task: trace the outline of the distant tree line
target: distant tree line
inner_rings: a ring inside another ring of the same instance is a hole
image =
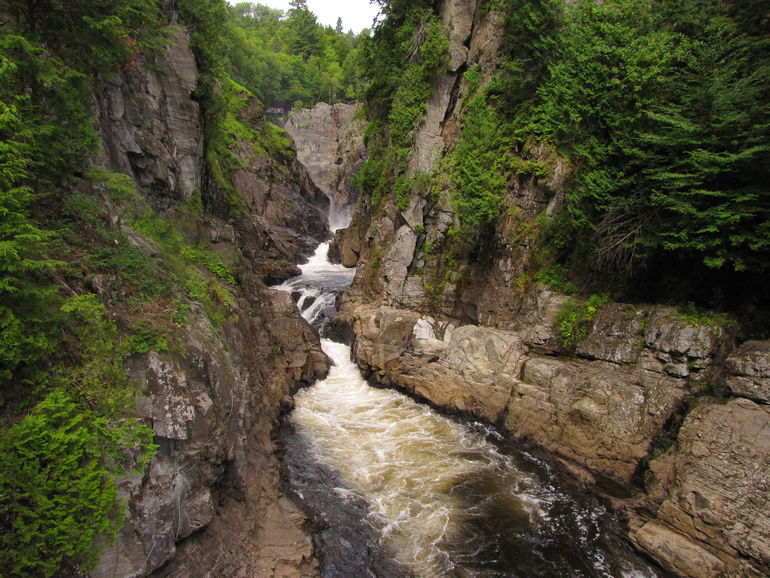
[[[318,23],[316,17],[308,8],[305,0],[292,0],[290,9],[286,12],[255,3],[238,3],[231,7],[225,28],[225,49],[221,56],[225,66],[232,78],[258,96],[267,107],[311,107],[320,101],[331,103],[356,100],[362,88],[361,73],[361,45],[369,36],[368,30],[356,35],[351,31],[345,32],[343,18],[338,18],[336,27],[324,26]]]

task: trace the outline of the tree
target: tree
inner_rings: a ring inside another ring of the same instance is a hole
[[[290,46],[293,53],[300,55],[306,60],[315,55],[319,55],[321,51],[321,37],[320,28],[317,22],[316,16],[307,8],[306,0],[293,0],[289,3],[292,7],[289,11],[288,26],[291,33]]]
[[[338,17],[336,24],[335,31],[338,35],[342,35],[344,32],[342,18]]]
[[[225,64],[233,79],[249,89],[269,107],[312,106],[320,100],[333,103],[342,99],[352,100],[359,94],[361,83],[358,45],[361,40],[352,33],[340,34],[331,27],[325,27],[317,23],[313,14],[308,11],[304,3],[295,2],[289,18],[285,19],[276,16],[281,11],[263,12],[260,6],[244,3],[234,7],[223,31],[227,38]]]
[[[111,541],[123,522],[123,507],[117,499],[117,487],[112,475],[144,467],[154,452],[151,430],[135,420],[113,423],[87,410],[80,409],[73,399],[60,391],[54,391],[33,409],[31,413],[11,427],[0,440],[0,570],[5,576],[33,576],[78,575],[94,566],[101,548],[98,536]]]

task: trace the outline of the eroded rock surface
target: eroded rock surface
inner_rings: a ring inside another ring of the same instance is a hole
[[[736,396],[745,397],[764,404],[770,403],[770,342],[762,341],[750,341],[743,344],[728,357],[726,364],[726,385],[730,393]]]
[[[686,576],[761,575],[767,567],[770,428],[768,407],[743,398],[726,401],[704,394],[704,383],[714,383],[725,351],[733,339],[732,327],[696,325],[670,308],[609,304],[600,309],[589,335],[577,345],[578,357],[566,358],[544,345],[554,341],[553,314],[543,301],[531,300],[533,327],[516,331],[469,325],[408,309],[346,301],[345,308],[355,332],[354,350],[359,364],[375,383],[401,388],[446,410],[459,412],[500,425],[514,437],[530,440],[561,458],[568,469],[585,482],[593,483],[630,511],[647,513],[631,515],[630,534],[636,545],[671,570]],[[729,358],[733,371],[755,372],[765,346],[752,343]],[[674,428],[681,414],[688,415],[680,432]],[[702,400],[694,411],[685,413],[696,398]]]
[[[173,297],[189,306],[186,322],[175,325],[174,343],[167,351],[133,355],[129,361],[131,375],[140,392],[135,414],[153,428],[160,449],[144,473],[119,479],[120,492],[127,502],[126,522],[91,574],[96,577],[145,575],[298,577],[317,575],[317,564],[304,528],[305,519],[279,491],[279,469],[272,431],[294,388],[311,383],[326,373],[328,362],[313,331],[301,317],[289,295],[265,288],[263,280],[284,278],[296,271],[296,261],[329,234],[324,217],[328,200],[300,167],[288,137],[281,151],[269,154],[249,143],[237,141],[229,151],[241,160],[231,179],[240,203],[234,211],[230,195],[213,182],[204,157],[202,122],[196,96],[198,75],[186,27],[179,25],[174,41],[150,63],[140,59],[131,71],[117,72],[101,79],[92,99],[103,144],[95,165],[133,176],[147,206],[162,218],[186,219],[187,233],[231,265],[239,278],[216,305],[223,313],[216,319],[179,287]],[[155,259],[163,252],[124,221],[120,210],[105,199],[114,229],[121,229],[138,249]],[[267,128],[261,104],[253,99],[241,110],[239,120],[261,131]],[[91,279],[90,286],[109,306],[115,298],[109,274]],[[208,271],[201,270],[202,283],[213,283]],[[183,210],[191,201],[199,204],[195,213]],[[170,8],[171,23],[178,23],[176,13]]]
[[[770,407],[744,399],[733,399],[725,401],[705,401],[689,413],[673,446],[664,454],[652,461],[647,478],[648,495],[657,503],[657,527],[664,527],[654,532],[644,527],[631,533],[632,537],[652,556],[686,576],[716,576],[729,575],[764,576],[770,568],[770,443]],[[663,536],[670,534],[672,527],[679,535],[678,540],[685,536],[705,553],[694,550],[686,557],[680,552],[657,548]]]

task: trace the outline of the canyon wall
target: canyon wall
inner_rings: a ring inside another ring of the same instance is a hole
[[[761,576],[770,574],[770,508],[768,486],[770,478],[770,354],[767,342],[750,342],[736,348],[737,327],[727,319],[692,316],[664,306],[615,303],[582,304],[545,287],[535,279],[537,215],[552,215],[562,203],[571,168],[548,146],[529,144],[521,157],[544,162],[551,168],[548,177],[510,174],[503,215],[479,235],[471,249],[458,242],[447,187],[422,193],[414,191],[407,209],[398,209],[391,195],[379,204],[359,201],[351,225],[337,236],[336,245],[344,265],[359,266],[353,288],[343,297],[338,324],[353,329],[355,359],[373,382],[405,390],[441,408],[495,423],[512,437],[546,447],[577,478],[596,489],[627,517],[630,541],[668,570],[683,576]],[[441,156],[455,144],[463,121],[464,71],[475,64],[488,81],[499,60],[503,34],[493,13],[483,13],[479,3],[445,0],[438,11],[451,39],[446,70],[437,77],[416,137],[409,170],[434,171]],[[590,322],[567,341],[559,312],[570,306],[576,318],[590,307]]]
[[[313,109],[299,109],[290,111],[285,128],[294,141],[297,149],[297,158],[306,170],[316,186],[338,207],[345,208],[355,203],[358,191],[351,185],[351,180],[360,167],[365,155],[365,149],[363,145],[363,130],[366,123],[360,114],[360,107],[356,104],[339,103],[331,105],[320,101]]]
[[[126,518],[115,544],[107,548],[92,576],[186,575],[261,576],[316,575],[317,567],[300,513],[280,495],[278,461],[272,433],[282,408],[289,407],[291,391],[324,375],[328,365],[315,334],[299,315],[289,295],[266,288],[265,282],[285,278],[297,271],[296,260],[329,235],[325,217],[328,200],[312,182],[288,148],[282,156],[269,156],[242,138],[229,146],[238,163],[231,176],[233,190],[224,190],[210,174],[204,150],[202,112],[197,100],[200,78],[186,28],[173,10],[169,17],[178,27],[172,43],[157,55],[140,60],[130,70],[108,74],[98,80],[92,99],[103,146],[93,165],[132,176],[141,195],[139,211],[182,224],[190,239],[232,265],[237,277],[228,297],[220,292],[220,303],[213,304],[223,312],[217,319],[182,286],[175,291],[175,303],[183,303],[185,314],[174,327],[176,345],[132,354],[127,362],[139,393],[135,414],[153,427],[159,449],[146,471],[119,480],[121,494],[127,503]],[[134,245],[155,260],[163,257],[164,248],[137,231],[131,220],[103,194],[110,211],[110,226],[125,233]],[[119,305],[108,275],[91,280],[92,288],[111,309],[118,325],[132,323]],[[260,103],[253,99],[239,112],[239,120],[258,131],[268,130]],[[215,286],[215,277],[203,269],[204,291]]]

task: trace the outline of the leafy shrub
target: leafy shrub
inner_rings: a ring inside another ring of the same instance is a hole
[[[134,420],[112,422],[80,406],[66,393],[54,390],[25,417],[10,428],[0,439],[0,528],[0,574],[33,576],[78,575],[96,565],[102,547],[101,536],[109,543],[123,522],[123,507],[117,499],[117,489],[113,476],[129,470],[139,470],[147,464],[155,451],[152,430]]]
[[[574,350],[578,343],[586,337],[590,331],[595,316],[599,308],[609,300],[609,296],[605,294],[591,295],[583,305],[579,305],[572,299],[568,300],[562,307],[557,316],[556,325],[558,337],[561,344],[566,350]]]
[[[555,264],[547,268],[539,270],[535,276],[537,281],[544,284],[554,291],[575,296],[578,292],[577,287],[568,279],[569,271],[566,266],[559,264]]]
[[[93,250],[87,261],[88,266],[92,271],[101,272],[111,275],[117,275],[128,290],[129,294],[147,298],[168,296],[171,291],[172,279],[167,275],[162,275],[157,266],[149,256],[132,242],[125,233],[120,232],[116,235],[115,242],[106,244]]]
[[[218,278],[225,281],[234,286],[238,284],[234,275],[219,257],[203,250],[199,248],[185,247],[181,251],[181,256],[193,263],[202,265]]]

